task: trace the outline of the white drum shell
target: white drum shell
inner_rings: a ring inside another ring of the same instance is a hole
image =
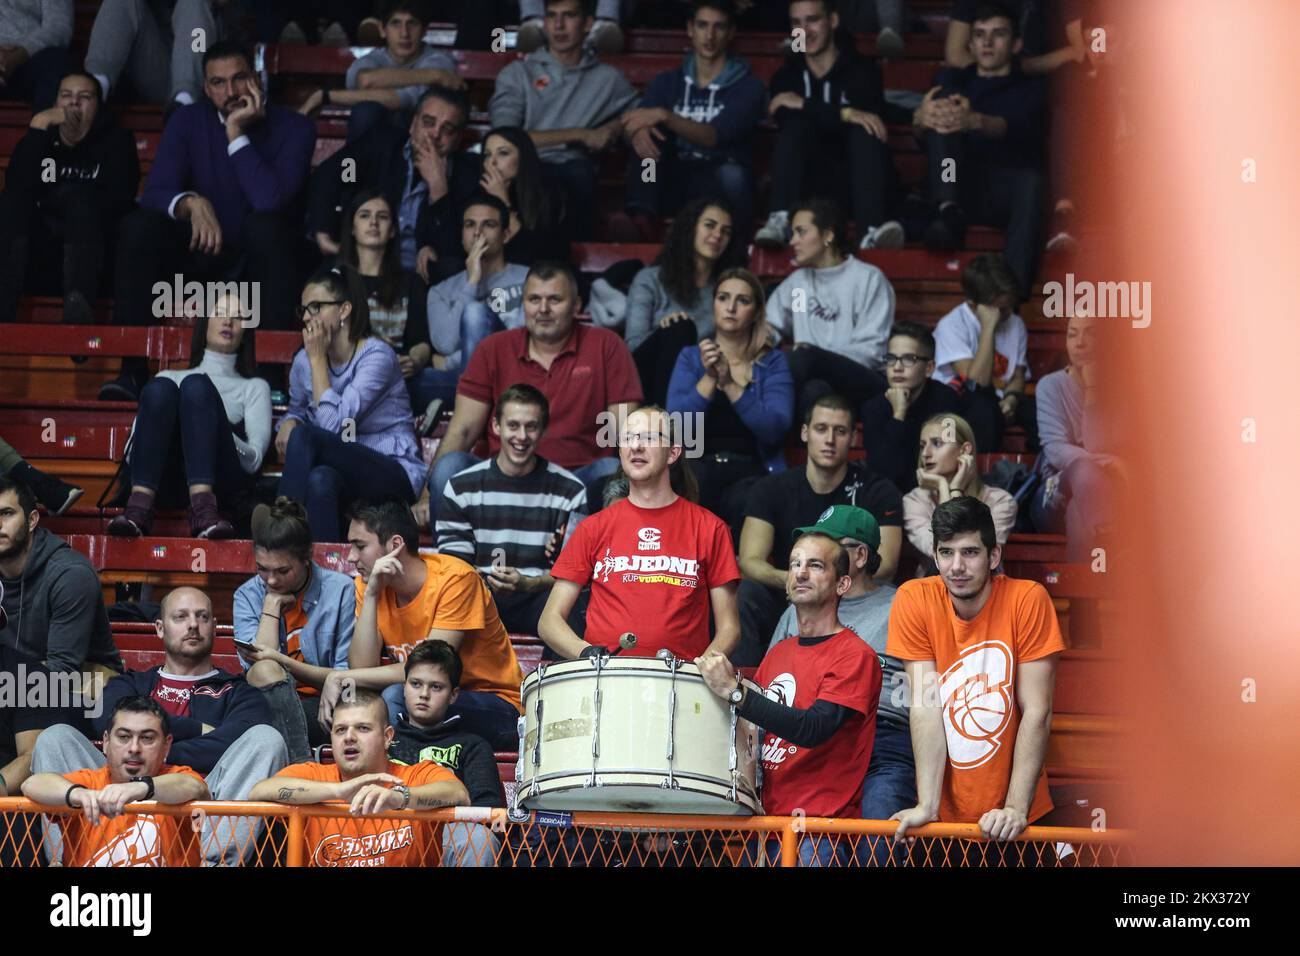
[[[757,757],[761,744],[760,732],[746,721],[736,720],[735,784],[733,797],[731,707],[708,689],[694,663],[678,663],[674,681],[668,664],[655,658],[612,657],[605,660],[597,680],[597,668],[591,659],[550,664],[529,675],[522,685],[526,729],[521,741],[518,800],[528,810],[651,812],[655,813],[746,815],[762,812],[757,797]],[[538,745],[538,714],[541,718],[541,741]],[[597,720],[597,685],[601,694]],[[599,752],[592,756],[595,737]]]

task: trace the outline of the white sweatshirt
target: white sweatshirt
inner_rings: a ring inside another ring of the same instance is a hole
[[[891,285],[881,269],[850,256],[840,265],[824,269],[800,268],[785,279],[767,301],[766,320],[785,339],[808,344],[842,355],[868,368],[878,369],[885,353],[894,314],[895,296]]]
[[[248,440],[241,439],[236,433],[232,436],[243,470],[249,474],[257,474],[272,438],[272,407],[269,384],[261,378],[245,378],[235,371],[236,355],[206,350],[199,366],[192,369],[162,370],[157,375],[174,381],[178,385],[188,376],[200,373],[206,374],[220,393],[228,421],[234,427],[242,422]]]

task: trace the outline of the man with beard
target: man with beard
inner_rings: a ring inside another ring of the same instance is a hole
[[[371,866],[392,867],[431,865],[431,824],[393,820],[368,821],[355,819],[392,811],[436,809],[451,806],[469,806],[469,792],[451,770],[429,761],[408,765],[392,762],[387,755],[394,733],[383,698],[372,691],[360,689],[333,708],[331,731],[334,764],[304,763],[291,765],[253,787],[249,799],[301,806],[333,801],[348,801],[349,811],[337,818],[312,817],[306,824],[307,858],[310,866],[337,867]]]
[[[215,800],[247,800],[253,784],[276,772],[288,762],[284,739],[271,727],[263,695],[240,677],[217,669],[211,661],[215,627],[210,598],[195,587],[180,587],[165,595],[155,627],[165,651],[164,663],[148,670],[123,674],[106,683],[103,696],[104,710],[94,724],[101,735],[109,729],[109,718],[120,698],[138,696],[153,698],[168,715],[173,742],[168,755],[173,762],[192,768],[204,776]],[[38,739],[32,758],[32,771],[63,774],[103,764],[104,758],[80,732],[65,724],[47,729]],[[261,825],[257,818],[209,818],[203,825],[203,852],[209,864],[234,863],[252,853]]]
[[[205,100],[177,109],[167,124],[141,199],[141,207],[124,219],[118,244],[114,325],[156,325],[178,309],[172,289],[158,296],[154,283],[181,274],[184,280],[250,280],[258,293],[252,302],[241,302],[251,324],[283,329],[293,323],[299,276],[301,198],[315,144],[315,125],[295,111],[269,104],[253,70],[251,53],[235,43],[219,42],[204,54]],[[143,358],[124,361],[122,375],[102,388],[99,399],[135,401],[148,367]]]
[[[43,701],[23,699],[21,706],[0,706],[0,794],[13,795],[29,773],[32,749],[42,729],[53,724],[77,721],[76,711],[93,707],[93,687],[83,700],[82,685],[96,679],[89,675],[110,676],[122,670],[122,662],[113,641],[97,575],[87,559],[40,525],[36,500],[31,490],[22,483],[0,475],[0,679],[16,688],[26,688],[32,675],[40,674],[50,692]],[[67,699],[52,699],[60,685],[68,690]]]
[[[119,673],[123,666],[113,640],[98,578],[88,559],[46,529],[40,528],[36,500],[29,487],[13,479],[0,477],[0,583],[4,587],[3,609],[8,622],[0,627],[0,642],[39,661],[54,672],[77,671],[87,664],[106,672]]]
[[[199,866],[198,848],[189,821],[175,816],[122,813],[126,804],[150,801],[170,805],[209,799],[210,795],[203,778],[189,767],[166,764],[172,742],[168,713],[149,697],[124,697],[116,703],[102,738],[103,755],[95,766],[64,774],[39,773],[24,782],[23,795],[46,806],[65,805],[83,812],[65,822],[62,862],[63,866]]]
[[[65,323],[92,324],[92,305],[99,291],[103,268],[118,220],[132,210],[140,176],[134,136],[114,123],[111,112],[102,109],[99,86],[89,74],[71,71],[61,79],[55,106],[35,114],[11,158],[0,203],[0,322],[14,321],[19,297],[25,291],[43,295],[63,293]]]

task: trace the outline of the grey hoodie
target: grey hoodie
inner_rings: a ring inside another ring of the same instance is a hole
[[[567,67],[558,62],[544,48],[511,63],[497,76],[494,93],[488,105],[492,126],[517,126],[531,132],[577,128],[594,129],[623,113],[637,102],[638,94],[621,70],[600,61],[593,52],[586,50],[579,65]],[[557,146],[541,150],[540,157],[544,162],[561,163],[584,157],[586,152],[575,146]]]
[[[4,607],[8,620],[0,635],[0,641],[32,658],[43,661],[50,670],[58,672],[78,671],[87,663],[101,664],[121,672],[122,661],[114,643],[98,576],[88,560],[64,541],[44,528],[38,527],[32,536],[31,548],[20,579],[4,581]]]

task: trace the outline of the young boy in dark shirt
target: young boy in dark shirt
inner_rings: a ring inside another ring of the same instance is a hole
[[[463,665],[456,650],[443,640],[426,640],[415,647],[405,660],[404,711],[400,713],[388,754],[394,762],[411,764],[429,760],[454,772],[468,790],[473,808],[505,808],[505,797],[492,748],[484,738],[461,730],[459,715],[447,718],[447,712],[457,697]],[[451,853],[451,866],[495,866],[499,840],[487,826],[471,823],[446,824],[443,851]]]

